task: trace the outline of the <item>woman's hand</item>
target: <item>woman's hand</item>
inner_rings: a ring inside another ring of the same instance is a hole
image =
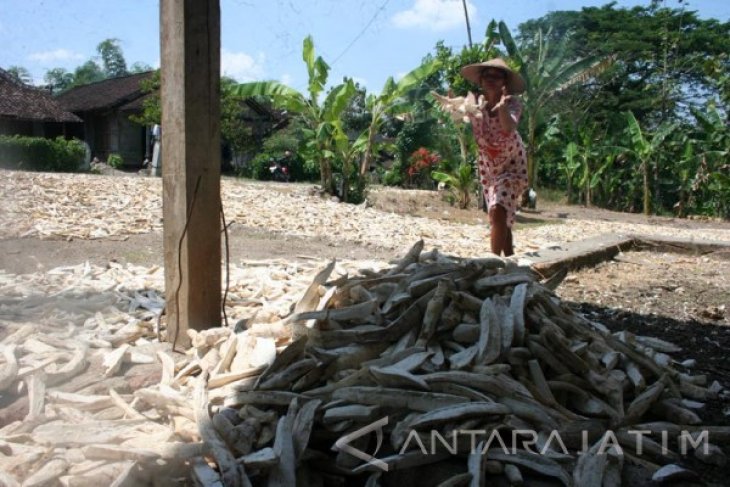
[[[493,112],[497,112],[502,130],[506,132],[514,132],[517,128],[518,119],[510,113],[510,111],[508,107],[514,96],[507,94],[507,87],[502,87],[502,94],[500,99],[491,110]]]
[[[502,93],[500,99],[491,110],[493,112],[497,111],[497,110],[507,106],[513,97],[507,93],[507,89],[504,85],[502,88]]]
[[[431,94],[445,112],[449,114],[454,122],[459,123],[469,123],[470,117],[481,118],[481,110],[485,102],[482,96],[476,97],[471,91],[467,96],[451,97],[446,97],[437,93],[433,90]]]

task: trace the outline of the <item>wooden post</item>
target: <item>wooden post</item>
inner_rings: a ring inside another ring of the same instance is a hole
[[[185,347],[189,346],[188,329],[199,330],[221,325],[220,130],[220,0],[160,0],[161,41],[161,72],[164,242],[166,311],[168,320],[168,341]]]

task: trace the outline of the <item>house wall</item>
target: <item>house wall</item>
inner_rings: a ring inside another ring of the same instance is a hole
[[[105,160],[108,155],[107,145],[103,137],[104,129],[100,126],[103,122],[103,117],[100,117],[93,112],[83,112],[78,114],[84,121],[84,139],[90,147],[91,157],[101,160]]]
[[[129,120],[129,113],[113,111],[111,112],[86,112],[79,114],[84,121],[85,139],[90,145],[92,157],[95,157],[102,161],[106,161],[110,154],[118,154],[122,157],[125,167],[134,168],[141,167],[145,157],[145,128]]]
[[[113,140],[116,140],[117,153],[121,155],[124,161],[124,165],[130,167],[141,167],[145,156],[145,129],[140,125],[130,121],[128,113],[118,112],[116,115],[116,122],[114,125],[115,130]]]
[[[83,139],[82,126],[80,123],[46,122],[22,121],[16,120],[0,119],[0,135],[16,135],[36,137],[55,138],[59,136],[63,136],[67,138],[74,138]]]
[[[23,121],[4,119],[0,118],[0,135],[12,135],[33,136],[33,122]]]

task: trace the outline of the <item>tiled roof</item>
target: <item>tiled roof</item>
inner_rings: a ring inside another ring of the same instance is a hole
[[[56,98],[65,109],[76,113],[81,112],[115,107],[128,104],[145,95],[140,87],[141,82],[152,77],[155,72],[150,71],[121,77],[107,79],[97,82],[72,88],[62,93]]]
[[[8,118],[27,121],[54,122],[82,122],[80,118],[66,110],[44,90],[25,85],[4,70],[0,68],[0,118]]]
[[[144,108],[144,103],[147,99],[152,97],[154,93],[148,93],[142,95],[127,103],[120,107],[120,110],[124,112],[130,112],[143,111],[145,107]]]

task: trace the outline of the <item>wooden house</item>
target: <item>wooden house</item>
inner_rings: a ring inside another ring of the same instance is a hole
[[[145,157],[149,157],[150,136],[148,128],[130,120],[130,116],[142,112],[142,100],[146,95],[140,83],[151,78],[155,72],[149,71],[100,81],[72,88],[55,97],[64,108],[80,117],[83,121],[83,126],[79,137],[87,142],[91,150],[91,156],[103,161],[111,154],[120,154],[126,167],[141,167]]]
[[[0,69],[0,135],[17,135],[53,138],[60,135],[69,137],[75,134],[81,126],[82,119],[63,108],[46,90],[26,85],[19,81],[5,70]]]

